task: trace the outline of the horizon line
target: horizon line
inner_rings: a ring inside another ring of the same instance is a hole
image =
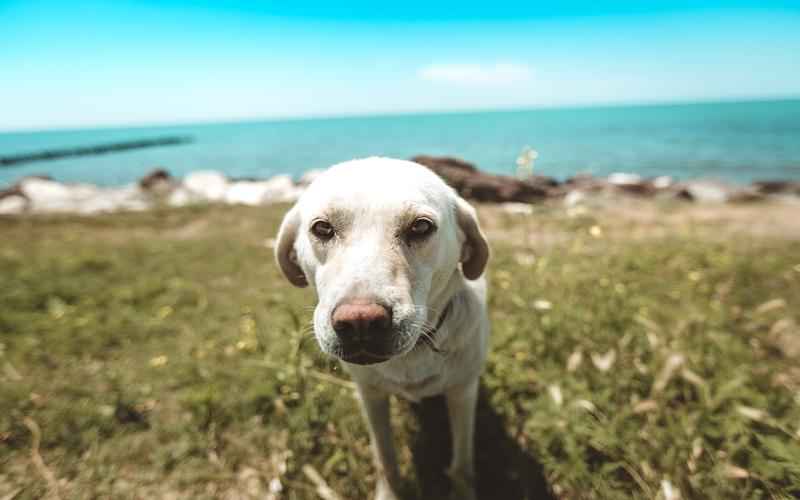
[[[0,128],[0,135],[19,133],[37,133],[124,129],[165,128],[188,126],[205,126],[256,123],[375,118],[432,115],[463,115],[481,113],[505,113],[553,110],[572,110],[637,107],[681,106],[703,104],[723,104],[790,101],[800,100],[800,93],[792,95],[770,96],[748,96],[717,98],[648,100],[636,101],[605,101],[593,103],[524,105],[512,107],[500,107],[449,109],[427,109],[400,111],[388,111],[295,115],[284,115],[253,117],[229,117],[231,118],[143,122],[98,124],[45,127]]]

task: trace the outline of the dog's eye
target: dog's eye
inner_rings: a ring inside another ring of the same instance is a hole
[[[421,238],[426,236],[432,233],[436,229],[432,221],[426,218],[420,218],[415,220],[409,228],[409,237],[414,238]]]
[[[334,233],[333,226],[329,223],[323,220],[319,220],[314,223],[311,227],[311,232],[317,237],[323,240],[328,240],[333,237]]]

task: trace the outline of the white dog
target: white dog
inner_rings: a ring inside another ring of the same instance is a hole
[[[383,500],[397,499],[399,476],[389,417],[389,394],[395,394],[414,401],[444,393],[452,430],[453,456],[449,471],[458,498],[474,498],[473,433],[479,381],[487,349],[489,331],[483,274],[489,255],[488,244],[479,227],[474,209],[429,169],[412,162],[382,158],[369,158],[335,165],[318,177],[286,215],[280,227],[276,248],[277,262],[290,283],[300,287],[311,285],[319,297],[313,318],[314,333],[322,351],[339,358],[356,383],[369,428],[378,476],[376,499]]]

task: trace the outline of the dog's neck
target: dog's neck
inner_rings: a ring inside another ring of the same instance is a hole
[[[460,269],[456,267],[448,274],[435,275],[433,279],[433,285],[430,291],[427,305],[429,311],[433,312],[435,316],[443,311],[445,306],[458,291],[463,288],[465,279]],[[433,316],[428,318],[433,321]]]
[[[432,331],[431,330],[431,335],[436,335],[436,334],[442,326],[451,310],[452,309],[453,301],[451,300],[444,306],[444,310],[441,313]]]
[[[429,325],[434,328],[435,333],[439,331],[446,320],[450,317],[454,306],[454,299],[457,293],[464,288],[464,278],[460,269],[456,267],[447,279],[442,281],[444,285],[434,290],[428,302],[428,309],[431,313],[428,318]]]
[[[416,348],[426,342],[426,339],[430,339],[429,347],[430,347],[439,352],[435,342],[436,337],[451,311],[453,304],[453,300],[450,300],[444,307],[435,323],[429,323],[434,325],[431,330],[427,331],[425,335],[422,335],[418,338]]]

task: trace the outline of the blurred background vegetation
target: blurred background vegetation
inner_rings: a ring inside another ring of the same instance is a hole
[[[285,207],[200,206],[84,218],[72,216],[0,218],[0,498],[320,498],[319,486],[328,486],[342,499],[369,498],[373,477],[367,436],[350,383],[335,362],[321,355],[308,329],[313,298],[310,292],[289,287],[272,261],[273,238]],[[516,215],[494,205],[479,208],[495,252],[490,266],[492,349],[483,382],[477,441],[479,484],[485,498],[533,498],[546,487],[554,498],[792,498],[800,495],[800,232],[790,206],[765,204],[719,207],[627,202],[625,207],[573,208],[545,204]],[[441,473],[447,456],[437,409],[400,402],[393,410],[408,493],[430,499],[448,487]]]

